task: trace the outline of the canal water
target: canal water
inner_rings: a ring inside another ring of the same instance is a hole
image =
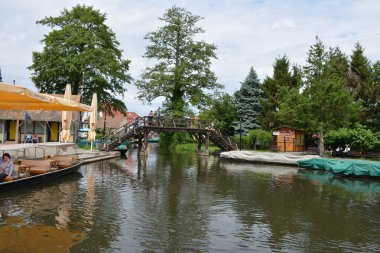
[[[128,159],[118,159],[82,166],[78,173],[51,183],[10,192],[0,193],[0,252],[195,252],[380,252],[380,181],[334,177],[330,174],[287,167],[228,162],[213,156],[203,157],[190,153],[166,155],[158,153],[156,146],[152,146],[147,158],[139,158],[133,150]]]

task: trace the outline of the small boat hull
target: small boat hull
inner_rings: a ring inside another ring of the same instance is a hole
[[[6,182],[1,182],[0,185],[0,192],[17,189],[28,186],[45,182],[50,181],[56,178],[62,177],[75,172],[79,169],[82,164],[81,162],[70,167],[53,171],[24,178],[18,179],[12,181]]]

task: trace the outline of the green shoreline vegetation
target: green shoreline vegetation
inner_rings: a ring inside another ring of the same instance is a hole
[[[194,117],[211,122],[213,128],[218,129],[225,135],[233,137],[239,143],[239,134],[243,135],[243,149],[269,149],[272,131],[282,126],[305,130],[318,136],[319,155],[324,155],[326,147],[334,148],[348,144],[352,150],[364,154],[368,152],[380,150],[380,61],[375,59],[372,63],[365,54],[365,49],[358,41],[354,46],[350,56],[343,52],[339,46],[327,47],[318,36],[306,54],[306,62],[303,66],[291,62],[285,53],[274,59],[273,74],[260,80],[254,68],[250,67],[248,74],[235,93],[231,94],[220,91],[226,86],[218,82],[217,76],[212,70],[212,62],[217,60],[217,45],[207,42],[202,36],[206,31],[198,24],[203,18],[181,7],[174,6],[164,11],[159,19],[161,24],[156,30],[147,33],[145,38],[147,45],[144,57],[153,64],[143,70],[134,83],[138,91],[138,98],[148,104],[158,98],[164,98],[161,117],[189,118]],[[71,9],[64,9],[59,16],[43,18],[36,23],[52,29],[42,39],[43,48],[41,52],[32,52],[31,79],[40,92],[62,94],[66,83],[72,83],[74,95],[80,94],[82,102],[89,103],[94,91],[98,94],[99,111],[107,112],[118,111],[126,113],[126,104],[115,94],[124,94],[127,85],[132,85],[132,79],[129,73],[131,61],[124,57],[115,33],[106,25],[107,15],[91,6],[77,4]],[[195,150],[192,146],[176,134],[167,134],[162,136],[160,146],[174,150]]]

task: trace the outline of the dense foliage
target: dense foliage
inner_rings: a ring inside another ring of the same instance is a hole
[[[42,52],[33,52],[33,62],[29,69],[32,70],[32,80],[40,91],[46,93],[54,93],[63,94],[67,82],[72,84],[73,94],[81,94],[83,103],[90,104],[93,93],[97,92],[99,108],[109,110],[112,108],[122,111],[126,109],[125,104],[117,97],[125,92],[124,84],[130,82],[131,78],[128,73],[130,60],[124,60],[115,34],[105,23],[106,19],[106,15],[95,9],[84,5],[77,5],[70,10],[64,9],[58,17],[47,17],[36,22],[49,27],[53,30],[46,34],[42,41],[44,45]]]
[[[331,130],[326,136],[326,144],[334,148],[339,147],[337,146],[343,147],[346,145],[348,145],[355,150],[359,151],[363,153],[367,152],[379,147],[380,142],[377,136],[370,130],[359,124],[357,124],[352,128],[342,128],[335,130]]]
[[[236,120],[236,112],[235,101],[234,97],[226,93],[222,93],[220,94],[216,94],[214,99],[212,101],[211,105],[208,109],[201,111],[199,115],[201,119],[207,120],[213,123],[216,128],[222,131],[223,134],[230,136],[234,135],[234,130],[233,125]]]
[[[272,133],[261,129],[257,129],[253,130],[250,130],[248,133],[248,137],[250,145],[256,150],[258,145],[262,150],[267,150],[270,148],[273,138],[273,137]]]

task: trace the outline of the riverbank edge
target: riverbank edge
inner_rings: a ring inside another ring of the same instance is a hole
[[[108,160],[121,157],[119,152],[106,152],[108,153],[97,154],[99,153],[95,153],[93,154],[97,156],[95,157],[82,158],[81,161],[83,165],[92,163],[97,162]]]

